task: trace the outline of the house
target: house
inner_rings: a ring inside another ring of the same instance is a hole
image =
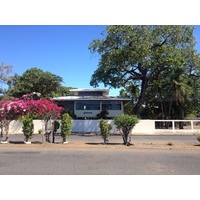
[[[103,89],[71,89],[70,92],[72,92],[73,96],[56,97],[51,99],[57,104],[57,105],[69,110],[71,113],[75,114],[77,118],[81,119],[82,118],[96,118],[99,113],[103,110],[106,110],[110,113],[106,116],[109,118],[113,118],[116,116],[125,114],[124,113],[124,105],[128,102],[132,100],[128,98],[124,98],[114,97],[109,96],[109,90]]]

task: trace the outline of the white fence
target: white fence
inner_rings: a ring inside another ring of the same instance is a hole
[[[182,135],[191,134],[200,134],[200,120],[147,120],[140,120],[133,129],[132,132],[133,135],[162,135],[179,134],[177,135],[184,134]],[[99,121],[97,120],[73,120],[72,131],[74,133],[98,133],[100,132],[99,125]],[[18,121],[12,121],[9,128],[9,134],[22,134],[22,123]],[[34,120],[34,133],[38,133],[38,130],[44,128],[43,124],[41,120]],[[119,133],[119,132],[116,128],[113,120],[107,120],[111,125],[112,126],[111,133]],[[51,125],[50,123],[49,126]]]

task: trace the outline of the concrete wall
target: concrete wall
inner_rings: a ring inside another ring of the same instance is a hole
[[[155,135],[184,134],[200,134],[200,120],[148,120],[140,120],[133,129],[131,133],[137,135]],[[97,120],[73,120],[72,132],[75,133],[98,133],[100,132],[99,125],[98,126],[99,121]],[[9,133],[12,134],[22,134],[22,123],[18,121],[12,121],[9,127]],[[43,122],[40,120],[34,120],[34,133],[38,133],[38,130],[44,128]],[[112,127],[111,133],[119,133],[119,132],[116,128],[113,120],[107,120],[109,124],[110,123]],[[183,129],[179,129],[179,125],[180,121],[183,125]],[[163,126],[159,127],[158,128],[158,123],[159,125],[161,124]],[[50,130],[51,123],[49,123],[49,128]],[[166,124],[168,124],[167,128]]]

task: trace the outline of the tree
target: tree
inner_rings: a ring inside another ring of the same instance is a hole
[[[60,117],[61,112],[64,108],[59,107],[51,100],[44,100],[46,99],[41,100],[39,99],[35,100],[31,97],[34,95],[28,94],[29,95],[25,95],[20,99],[16,98],[9,100],[4,100],[0,101],[0,115],[1,135],[3,138],[3,130],[6,129],[6,142],[8,139],[8,130],[9,124],[12,120],[16,120],[23,117],[28,115],[30,117],[29,118],[33,119],[35,117],[40,118],[38,119],[44,120],[45,124],[45,132],[47,129],[47,124],[49,120],[54,119],[59,119]]]
[[[131,98],[132,100],[124,105],[124,113],[130,115],[132,115],[134,113],[134,109],[135,105],[137,102],[139,96],[139,92],[140,92],[138,87],[139,86],[135,84],[131,84],[124,87],[124,88],[120,90],[120,97],[125,98]]]
[[[54,97],[67,96],[73,96],[74,95],[71,91],[70,93],[70,89],[77,89],[77,88],[62,86],[61,85],[58,89],[58,91],[56,92]]]
[[[135,124],[139,122],[139,120],[136,116],[126,115],[121,115],[123,116],[118,116],[114,118],[114,124],[116,125],[117,129],[121,132],[124,144],[125,145],[129,146],[131,144],[129,140],[128,142],[129,133],[130,135],[131,131],[135,125]]]
[[[9,129],[9,125],[12,120],[15,120],[19,118],[20,117],[24,116],[26,111],[27,111],[26,102],[25,102],[22,100],[17,99],[14,99],[10,100],[4,100],[0,101],[0,120],[1,136],[1,140],[2,142],[3,138],[4,131],[6,131],[6,135],[5,142],[7,142],[9,135],[8,137]]]
[[[135,106],[135,114],[140,118],[142,106],[145,102],[148,88],[151,87],[154,82],[160,80],[164,72],[166,71],[170,72],[171,69],[178,67],[183,67],[187,74],[188,73],[199,74],[199,64],[197,61],[194,66],[189,64],[194,60],[198,60],[199,56],[194,49],[195,43],[195,38],[193,35],[193,26],[152,26],[107,26],[105,34],[103,34],[104,39],[97,39],[93,40],[89,47],[91,53],[97,53],[101,56],[98,67],[95,71],[91,78],[90,85],[97,87],[100,83],[104,83],[105,86],[109,86],[114,88],[125,87],[130,84],[138,84],[140,90],[138,99]]]
[[[43,70],[36,68],[31,68],[26,71],[21,75],[23,76],[18,76],[16,73],[9,82],[9,89],[6,95],[8,98],[13,96],[14,97],[18,98],[24,95],[25,94],[29,94],[33,92],[40,92],[43,98],[47,98],[54,97],[56,93],[60,91],[61,83],[64,81],[61,77],[56,75],[49,72],[44,72]]]

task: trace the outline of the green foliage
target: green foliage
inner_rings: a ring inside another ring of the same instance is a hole
[[[25,94],[30,94],[34,92],[39,92],[42,96],[43,98],[47,98],[55,96],[56,93],[61,90],[60,88],[63,80],[62,78],[56,75],[49,72],[45,72],[42,70],[38,68],[31,68],[26,71],[21,75],[23,76],[17,76],[19,75],[15,74],[10,81],[9,85],[9,89],[6,95],[8,97],[12,97],[10,96],[16,97],[20,97],[24,95]]]
[[[193,34],[194,27],[178,25],[154,26],[150,25],[144,26],[128,26],[119,25],[115,26],[107,26],[102,39],[97,39],[93,40],[89,47],[91,53],[97,53],[101,56],[98,67],[93,74],[89,85],[97,87],[100,83],[115,88],[123,87],[124,88],[131,86],[133,90],[129,90],[129,92],[133,98],[135,105],[134,113],[140,118],[144,103],[148,107],[150,105],[153,110],[152,113],[156,111],[154,108],[159,106],[162,117],[168,117],[177,112],[177,106],[179,111],[178,115],[182,115],[187,107],[183,105],[188,99],[191,100],[191,96],[194,92],[195,85],[193,80],[197,80],[200,74],[200,56],[195,49],[195,38]],[[136,87],[132,87],[134,82]]]
[[[60,125],[59,121],[55,120],[53,123],[53,131],[55,134],[60,127]]]
[[[197,135],[197,139],[199,143],[200,141],[200,135]]]
[[[67,96],[71,96],[75,95],[71,92],[70,93],[70,89],[77,89],[77,88],[62,86],[60,86],[54,96],[54,97]]]
[[[73,112],[66,108],[66,109],[62,111],[62,114],[67,113],[69,114],[72,119],[76,119],[78,117],[73,113],[75,112]]]
[[[21,120],[23,125],[22,127],[22,131],[25,137],[25,140],[28,141],[32,138],[32,136],[34,128],[33,119],[28,115],[24,116]]]
[[[72,127],[72,119],[68,113],[64,113],[62,116],[61,121],[61,135],[63,139],[63,142],[66,142],[67,135],[68,137],[71,133]]]
[[[112,129],[112,126],[105,121],[104,119],[100,119],[99,122],[100,132],[102,137],[104,141],[104,144],[106,144],[108,140],[109,131]]]
[[[97,113],[97,118],[102,119],[106,119],[108,114],[109,114],[109,111],[107,110],[102,110],[98,115]]]
[[[139,120],[136,116],[132,115],[121,115],[123,116],[118,116],[114,118],[114,124],[115,124],[117,129],[120,131],[121,131],[123,139],[125,145],[129,145],[130,143],[128,142],[128,138],[129,134],[133,128],[134,128],[135,124],[139,122]]]

